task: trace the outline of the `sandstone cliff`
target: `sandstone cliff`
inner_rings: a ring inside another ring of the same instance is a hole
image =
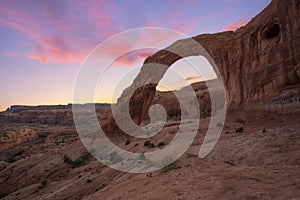
[[[277,109],[287,104],[299,104],[300,90],[300,54],[299,50],[300,44],[300,0],[274,0],[258,15],[254,18],[245,26],[240,28],[234,32],[232,31],[214,34],[207,34],[196,36],[192,38],[204,47],[207,52],[212,58],[219,72],[215,72],[223,81],[226,91],[229,107],[264,109]],[[170,66],[175,62],[183,57],[202,55],[206,56],[204,53],[197,50],[195,45],[191,44],[190,39],[185,39],[179,41],[147,58],[144,63],[143,67],[131,86],[125,90],[118,101],[118,107],[122,112],[121,108],[129,101],[129,108],[130,114],[136,124],[140,124],[147,115],[150,106],[153,102],[156,90],[156,84],[148,84],[149,80],[153,79],[152,71],[155,71],[155,81],[159,81]],[[116,126],[112,117],[110,122],[106,127]],[[169,51],[175,49],[182,54],[177,55]],[[139,88],[131,95],[133,88]],[[161,67],[156,64],[162,64]]]

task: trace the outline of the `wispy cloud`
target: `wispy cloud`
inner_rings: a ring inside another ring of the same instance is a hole
[[[245,25],[249,22],[249,17],[244,17],[230,24],[223,29],[223,31],[234,31],[241,27]]]
[[[3,56],[10,57],[17,57],[17,53],[15,52],[4,52],[0,54]]]
[[[128,7],[135,10],[131,12],[124,12],[125,8],[120,9],[113,1],[99,1],[89,0],[91,1],[74,2],[70,5],[63,1],[47,1],[30,5],[23,3],[17,3],[13,1],[4,1],[3,6],[0,7],[0,25],[12,28],[27,37],[28,41],[26,41],[27,46],[26,53],[27,57],[31,59],[36,59],[42,62],[60,63],[64,62],[77,63],[81,62],[85,56],[96,44],[118,32],[130,28],[156,26],[162,26],[182,32],[186,33],[194,29],[198,26],[196,21],[186,21],[184,17],[185,13],[181,11],[181,7],[174,3],[169,5],[170,9],[161,9],[157,15],[140,13],[140,17],[136,17],[136,12],[141,12],[145,7],[144,3],[135,2],[134,7]],[[124,48],[129,49],[133,42],[147,41],[160,36],[153,33],[150,35],[138,36],[135,41],[126,41],[118,44],[110,49],[112,55]],[[177,38],[171,35],[166,38],[159,38],[156,45],[161,45]],[[131,63],[130,59],[124,59],[124,63]],[[135,23],[125,18],[129,16]]]
[[[186,76],[185,81],[193,82],[194,81],[202,81],[203,80],[202,76],[198,75],[200,76],[195,76],[187,77]]]
[[[153,55],[154,54],[156,50],[154,49],[138,49],[140,50],[136,50],[123,55],[116,60],[115,61],[112,65],[112,66],[117,67],[126,67],[130,66],[143,62],[143,60],[149,56]]]
[[[97,1],[88,1],[80,3],[74,3],[73,9],[66,9],[64,3],[55,1],[51,2],[45,2],[46,5],[40,5],[36,4],[31,7],[36,7],[36,12],[30,13],[26,6],[20,7],[20,5],[9,2],[5,2],[6,6],[0,8],[0,25],[10,27],[16,30],[32,41],[27,43],[32,47],[27,53],[27,57],[33,59],[37,59],[43,62],[59,63],[66,62],[76,63],[80,62],[87,53],[99,40],[109,36],[114,33],[109,30],[112,23],[110,16],[106,13],[100,11],[104,3]],[[10,8],[11,12],[6,8]],[[79,12],[82,16],[78,16]]]
[[[39,60],[41,62],[47,62],[48,60],[48,58],[36,55],[27,54],[27,57],[31,59]]]

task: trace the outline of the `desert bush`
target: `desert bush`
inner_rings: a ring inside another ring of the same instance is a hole
[[[242,133],[244,129],[242,128],[244,127],[240,127],[236,129],[236,133]]]
[[[41,183],[38,188],[38,189],[42,189],[43,188],[47,185],[48,182],[45,178],[44,181],[43,179]]]
[[[14,157],[10,157],[7,162],[10,163],[11,163],[15,162],[13,158]]]
[[[156,146],[155,145],[149,141],[145,141],[144,144],[145,148],[146,147],[152,148]]]
[[[70,164],[72,160],[66,155],[64,155],[64,163]]]
[[[87,183],[91,183],[93,181],[91,179],[87,179],[86,181]]]
[[[217,125],[217,127],[221,127],[219,128],[223,127],[223,124],[220,122],[218,122]]]
[[[156,146],[152,143],[150,143],[148,147],[151,148],[155,147]]]
[[[48,182],[45,178],[41,183],[42,186],[46,186]]]
[[[163,172],[167,172],[172,170],[180,168],[174,163],[172,163],[168,165],[163,168],[162,169]]]
[[[95,154],[96,150],[93,148],[92,147],[89,151],[92,155]]]
[[[85,163],[83,160],[79,159],[78,159],[74,161],[66,155],[64,155],[64,163],[71,165],[73,169],[74,168],[80,167],[86,164]]]
[[[148,146],[152,143],[149,141],[145,141],[144,144],[144,146]]]
[[[128,138],[125,143],[126,146],[130,144],[130,140]]]
[[[116,164],[116,163],[124,161],[123,160],[123,158],[119,155],[117,155],[119,154],[115,151],[111,153],[110,156],[110,162],[111,160],[112,164]]]
[[[144,153],[141,153],[139,157],[140,159],[141,160],[145,160],[146,159]]]
[[[171,156],[166,156],[162,161],[161,166],[162,164],[162,172],[166,172],[179,168],[174,162],[173,164],[173,160]]]
[[[161,148],[165,145],[164,142],[160,142],[159,144],[158,142],[158,147]]]

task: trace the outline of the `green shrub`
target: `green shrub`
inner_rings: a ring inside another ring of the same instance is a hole
[[[218,122],[217,125],[217,127],[221,128],[222,126],[223,128],[223,124],[220,122]]]
[[[93,148],[92,147],[89,151],[92,155],[95,154],[96,150]]]
[[[160,142],[159,144],[158,142],[158,147],[161,148],[165,145],[164,142]]]
[[[168,165],[163,168],[162,169],[163,172],[167,172],[172,170],[180,168],[174,163],[172,163]]]
[[[236,129],[236,133],[242,133],[244,129],[242,128],[244,127],[240,127]]]
[[[73,168],[75,168],[80,167],[86,164],[85,163],[83,160],[75,160],[74,162],[73,160],[72,167]]]
[[[38,189],[42,189],[43,188],[47,185],[48,182],[45,178],[44,181],[43,179],[41,183],[38,188]]]
[[[13,157],[11,157],[8,159],[8,163],[13,163],[14,161]]]
[[[151,148],[155,147],[156,146],[152,143],[150,143],[148,147]]]
[[[117,155],[119,154],[115,151],[111,153],[110,156],[110,162],[111,160],[112,164],[116,164],[116,163],[124,161],[123,160],[123,158],[119,155]]]
[[[91,179],[87,179],[86,181],[87,183],[91,183],[93,181]]]
[[[156,146],[155,145],[149,141],[145,141],[144,144],[145,148],[146,147],[152,148]]]
[[[64,163],[70,164],[72,161],[67,155],[64,155]]]
[[[125,143],[126,146],[130,144],[130,140],[128,138]]]
[[[141,153],[139,157],[140,159],[141,160],[145,160],[146,159],[144,153]]]
[[[145,141],[144,144],[144,146],[148,146],[152,143],[149,141]]]
[[[42,186],[46,186],[48,182],[45,178],[41,183]]]
[[[171,156],[168,156],[164,157],[164,158],[161,163],[162,167],[168,166],[169,165],[173,163],[174,162]]]
[[[86,164],[85,163],[83,160],[79,159],[78,159],[74,161],[66,155],[64,155],[64,163],[71,165],[73,169],[74,168],[80,167]]]

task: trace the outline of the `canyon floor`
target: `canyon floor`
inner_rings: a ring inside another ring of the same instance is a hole
[[[198,152],[206,132],[210,118],[201,119],[197,135],[191,147],[173,164],[173,168],[142,174],[136,174],[120,172],[106,166],[94,158],[84,147],[73,126],[47,125],[35,123],[6,123],[0,125],[2,145],[6,143],[4,137],[8,138],[8,133],[17,132],[21,133],[34,132],[33,137],[0,151],[0,194],[3,199],[112,199],[208,199],[300,199],[300,129],[299,112],[282,113],[229,111],[224,126],[221,136],[213,150],[203,159],[198,158]],[[144,146],[144,140],[132,139],[125,145],[128,139],[125,135],[109,136],[119,147],[136,151],[146,151],[150,148]],[[179,124],[173,122],[150,141],[154,144],[153,151],[159,142],[166,141],[173,137]],[[242,126],[242,131],[236,131]]]

